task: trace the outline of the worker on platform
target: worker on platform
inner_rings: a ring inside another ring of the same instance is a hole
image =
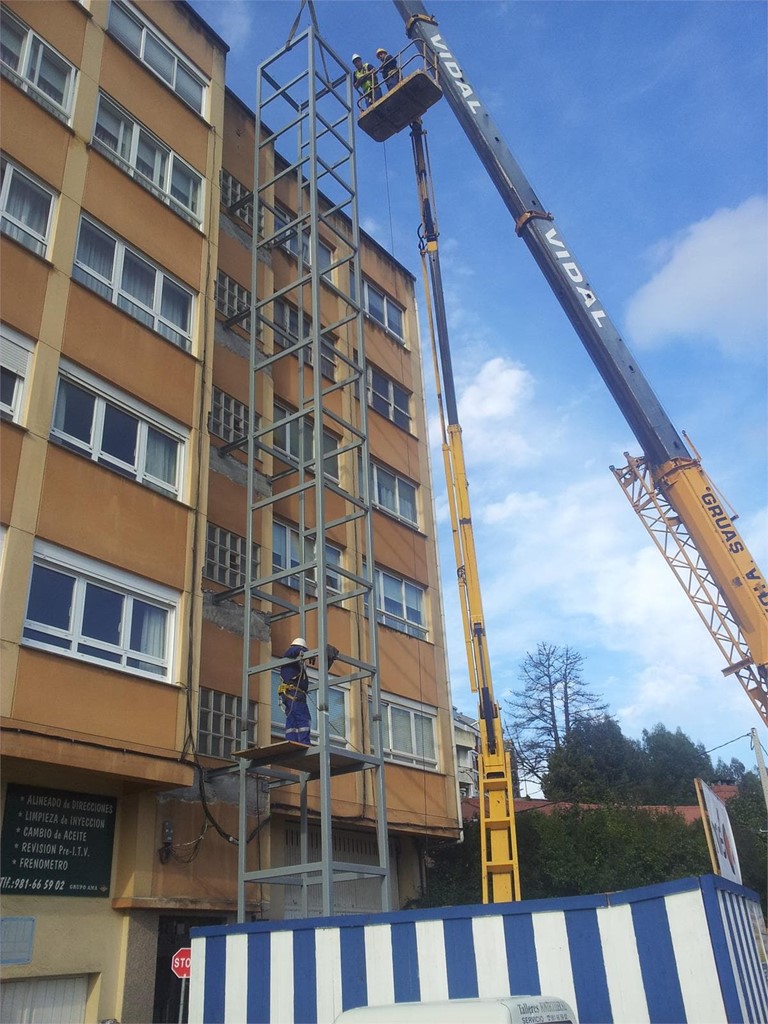
[[[308,650],[304,637],[296,637],[283,654],[283,659],[292,659],[280,667],[281,681],[278,688],[278,696],[286,716],[285,739],[307,746],[310,746],[311,718],[307,702],[309,683],[306,667],[307,662],[305,656]],[[327,666],[329,670],[339,653],[337,648],[329,644],[327,648]]]
[[[380,63],[379,72],[381,76],[382,84],[386,86],[387,90],[393,89],[399,82],[401,78],[400,70],[397,63],[397,59],[384,48],[381,47],[376,50],[376,56]]]
[[[372,65],[363,61],[359,54],[353,54],[352,59],[354,68],[353,79],[355,88],[361,93],[366,107],[381,97],[381,92],[377,84],[376,71]]]
[[[309,682],[303,657],[308,649],[305,639],[297,636],[284,653],[282,658],[293,659],[280,667],[281,682],[278,689],[278,695],[286,716],[285,739],[308,746],[310,742],[311,718],[307,703],[307,696]]]

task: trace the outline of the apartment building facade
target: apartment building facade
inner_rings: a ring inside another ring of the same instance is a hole
[[[246,551],[246,457],[236,445],[248,423],[253,202],[254,114],[225,87],[226,45],[185,2],[4,0],[2,6],[1,395],[0,532],[2,697],[3,1021],[34,1005],[55,1020],[178,1020],[180,983],[170,971],[171,954],[187,944],[190,925],[232,920],[236,908],[238,791],[236,776],[223,774],[240,742],[244,607],[237,594],[249,557],[257,574],[296,564],[298,532],[290,499],[264,518],[253,551]],[[375,544],[375,605],[384,724],[387,805],[396,907],[419,892],[424,842],[456,838],[460,826],[413,277],[370,238],[361,250],[367,378],[356,399],[367,402]],[[258,863],[285,864],[297,856],[297,796],[289,787],[273,796],[256,785],[247,810]],[[338,843],[364,861],[376,846],[370,792],[362,772],[333,783]],[[266,747],[283,736],[274,673],[252,681],[247,714],[249,743]],[[299,361],[263,375],[254,412],[266,420],[296,406]],[[342,685],[332,693],[336,740],[352,745],[366,742],[366,695]],[[258,289],[273,293],[304,254],[301,240],[287,235],[258,266]],[[278,659],[293,636],[254,603],[258,657]],[[297,904],[271,887],[248,898],[249,916],[276,918],[298,914]],[[355,538],[343,529],[326,538],[326,587],[341,586],[332,569],[351,559]],[[298,441],[288,426],[260,458],[265,490],[280,476],[280,445],[289,456]],[[329,632],[342,651],[354,647],[360,621],[343,605],[333,609]],[[277,310],[284,329],[256,337],[264,351],[302,330],[288,295]],[[357,469],[339,436],[329,435],[327,470],[351,481]],[[353,882],[339,895],[344,913],[375,909],[371,888]],[[322,375],[333,381],[339,353],[353,342],[341,334],[322,353]],[[295,199],[289,180],[277,198],[289,221]],[[318,239],[319,258],[332,266],[334,237]],[[331,291],[322,301],[333,319]]]

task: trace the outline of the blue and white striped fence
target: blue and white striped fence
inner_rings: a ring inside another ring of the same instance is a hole
[[[576,1008],[580,1024],[643,1024],[649,1022],[764,1024],[768,1021],[768,968],[758,922],[763,921],[754,892],[710,875],[620,893],[540,901],[193,929],[189,1021],[201,1024],[331,1024],[342,1011],[357,1006],[455,998],[542,994],[561,997]]]

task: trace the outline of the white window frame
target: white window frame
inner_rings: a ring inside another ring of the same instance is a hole
[[[0,417],[18,423],[22,421],[24,412],[30,361],[34,348],[34,342],[5,324],[0,324],[0,366],[6,379],[12,378],[13,389],[9,403],[0,401]]]
[[[212,404],[209,419],[209,432],[214,435],[229,443],[236,441],[246,436],[249,428],[249,412],[248,405],[215,386],[212,389]]]
[[[426,588],[420,584],[405,578],[394,572],[374,566],[374,582],[376,613],[378,623],[421,640],[426,640],[428,636],[426,605]],[[399,584],[401,594],[400,607],[400,614],[386,609],[384,593],[384,576]],[[412,588],[420,594],[419,609],[421,622],[417,622],[407,617],[406,587]]]
[[[368,364],[366,372],[367,392],[368,405],[375,411],[384,416],[401,429],[410,433],[412,418],[410,412],[412,394],[383,372]],[[387,386],[387,393],[383,394],[379,391],[374,389],[374,372]],[[407,404],[407,409],[403,409],[395,400],[397,391],[405,397]],[[375,401],[376,397],[380,400],[378,405]]]
[[[99,96],[91,144],[110,160],[135,179],[139,184],[196,226],[202,224],[204,205],[204,177],[108,95],[102,92]],[[154,176],[148,176],[139,165],[141,143],[149,144],[164,156],[164,163]],[[195,203],[190,205],[174,193],[174,175],[176,171],[187,175],[195,182]],[[100,128],[105,135],[108,130],[99,123],[102,109],[113,108],[110,113],[122,122],[118,130],[117,149],[109,141],[97,134]]]
[[[383,755],[385,759],[402,764],[411,765],[420,769],[437,771],[439,764],[436,726],[438,709],[411,701],[406,698],[381,692],[381,702],[383,742]],[[393,733],[392,720],[393,712],[410,716],[411,750],[404,750],[392,746]],[[423,750],[419,753],[419,725],[421,720],[430,724],[433,756],[426,756]],[[371,702],[369,698],[369,715],[371,710]]]
[[[232,751],[239,748],[240,740],[240,720],[241,696],[210,688],[201,685],[199,690],[197,744],[197,754],[228,760],[232,760]],[[248,699],[248,745],[255,746],[258,708],[257,701]],[[203,720],[207,715],[207,727],[203,727]]]
[[[203,571],[204,577],[232,589],[245,586],[246,578],[246,566],[245,562],[247,541],[244,537],[208,521],[207,526],[206,555]],[[253,543],[252,554],[252,578],[258,577],[259,557],[259,547]]]
[[[243,286],[219,269],[217,274],[216,289],[216,309],[228,320],[241,314],[251,309],[252,303],[251,291]],[[251,313],[230,326],[237,326],[250,335],[251,327]]]
[[[166,416],[66,360],[61,361],[50,437],[64,446],[151,489],[179,501],[183,500],[189,433],[185,428]],[[94,401],[90,441],[86,441],[56,426],[56,413],[63,381],[89,394]],[[124,462],[103,448],[103,437],[106,413],[110,406],[138,420],[135,459],[133,464]],[[175,481],[171,482],[153,475],[147,468],[149,430],[154,430],[177,444]]]
[[[207,76],[188,59],[175,45],[144,17],[138,9],[124,0],[111,0],[108,27],[109,34],[135,56],[186,105],[196,113],[206,118],[210,81]],[[168,51],[173,61],[173,71],[167,79],[151,62],[147,55],[147,47],[160,47]],[[200,105],[193,103],[179,89],[179,68],[200,86]],[[139,33],[138,43],[134,46],[121,34],[116,26],[115,12],[133,22]]]
[[[273,446],[275,450],[288,456],[292,459],[298,461],[299,455],[299,424],[303,423],[310,442],[310,447],[314,450],[314,425],[312,421],[306,418],[299,417],[282,424],[273,431]],[[333,481],[339,481],[339,459],[337,455],[329,459],[323,458],[323,474]],[[338,447],[338,439],[330,432],[323,428],[323,441],[324,455]],[[273,408],[273,421],[276,422],[292,414],[291,410],[275,402]],[[285,431],[285,439],[284,443],[278,436],[278,431]],[[305,451],[305,458],[311,453]]]
[[[350,688],[348,683],[334,685],[329,677],[329,686],[329,740],[336,746],[349,747],[349,692]],[[271,731],[273,737],[285,737],[285,718],[277,693],[281,680],[279,669],[273,669],[271,676]],[[317,714],[317,700],[318,682],[316,669],[308,667],[307,672],[309,683],[307,706],[310,713],[311,725],[310,738],[313,743],[318,743]],[[340,723],[339,703],[343,704],[344,728],[343,734],[337,730]],[[338,706],[333,707],[334,700]]]
[[[100,295],[125,313],[185,351],[190,351],[194,332],[196,308],[196,296],[194,292],[137,249],[129,245],[94,219],[81,214],[72,273],[73,279]],[[114,244],[111,274],[109,278],[79,259],[78,255],[84,223],[106,237]],[[152,307],[146,305],[122,287],[123,265],[127,255],[141,262],[155,273]],[[163,289],[166,283],[188,296],[188,327],[185,331],[162,313]],[[143,316],[121,303],[120,299],[144,314]]]
[[[273,573],[300,565],[299,556],[300,541],[298,529],[286,521],[274,517],[272,536],[272,569]],[[342,592],[342,575],[334,570],[334,566],[341,567],[343,554],[343,550],[336,545],[326,541],[325,545],[326,565],[326,591],[335,594]],[[293,589],[300,589],[300,575],[285,576],[280,582]],[[305,573],[306,587],[314,592],[316,588],[314,571]],[[304,560],[309,561],[315,557],[315,541],[308,538],[307,543],[309,549]],[[278,539],[278,533],[283,535]]]
[[[24,37],[21,42],[17,68],[12,67],[3,56],[0,65],[3,75],[24,91],[34,100],[59,119],[69,123],[72,112],[77,74],[77,68],[49,43],[3,6],[2,11],[2,21],[6,24],[11,23]],[[67,66],[66,82],[61,103],[40,88],[35,79],[39,77],[40,62],[45,49],[53,58]],[[36,42],[42,49],[38,52],[36,62],[37,72],[32,69],[33,52]]]
[[[399,474],[389,467],[381,465],[371,459],[371,471],[372,475],[371,488],[371,496],[372,504],[385,513],[396,518],[407,525],[418,528],[418,485]],[[394,480],[394,497],[395,507],[391,508],[381,500],[380,491],[381,478],[384,473]],[[414,519],[406,515],[401,511],[402,503],[400,490],[401,485],[413,489]]]
[[[380,287],[370,282],[363,276],[362,281],[362,288],[361,305],[366,314],[402,345],[405,346],[404,326],[405,310],[385,293]],[[373,291],[381,300],[383,319],[371,311],[371,295]],[[352,293],[354,298],[354,275],[350,280]]]
[[[167,683],[173,681],[176,628],[181,595],[170,588],[80,554],[38,540],[35,544],[32,570],[27,597],[27,607],[21,642],[23,646],[45,650],[69,658],[95,664],[101,667]],[[130,647],[130,642],[113,644],[83,634],[83,620],[88,585],[93,585],[115,593],[123,598],[119,636],[130,638],[135,601],[161,610],[165,615],[163,654],[157,656]],[[59,626],[29,618],[29,601],[33,586],[35,567],[51,571],[73,580],[73,585],[68,625]],[[104,656],[88,651],[78,650],[80,646],[102,649]]]
[[[23,170],[14,162],[3,155],[1,160],[2,172],[2,180],[0,184],[0,230],[3,235],[13,239],[26,248],[42,257],[47,258],[51,238],[53,218],[57,195],[52,189],[35,176]],[[19,218],[11,214],[8,209],[9,196],[14,178],[21,178],[38,190],[47,194],[49,201],[45,227],[42,233],[38,231]]]

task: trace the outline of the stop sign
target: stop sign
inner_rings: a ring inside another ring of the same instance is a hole
[[[182,979],[190,977],[191,957],[191,947],[185,947],[178,950],[171,959],[171,970],[177,977]]]

